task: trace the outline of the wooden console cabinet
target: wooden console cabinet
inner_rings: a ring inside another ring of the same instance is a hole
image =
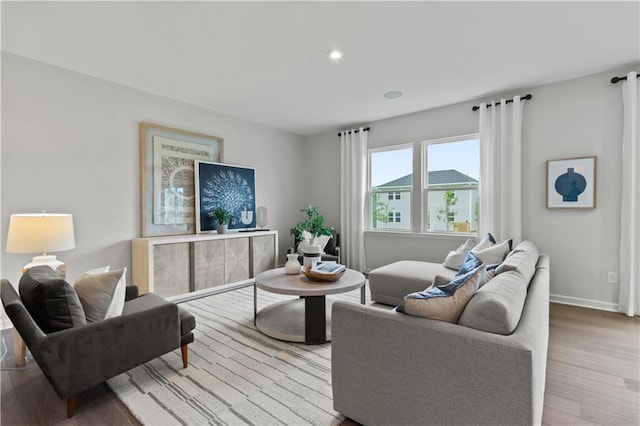
[[[152,292],[163,297],[168,297],[174,300],[198,293],[205,293],[209,290],[230,287],[234,284],[247,283],[259,273],[277,267],[278,231],[259,231],[257,232],[232,232],[225,234],[206,234],[137,238],[132,240],[132,269],[133,283],[138,286],[140,293]]]

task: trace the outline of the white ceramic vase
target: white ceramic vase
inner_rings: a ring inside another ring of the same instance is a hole
[[[298,253],[292,253],[290,254],[286,254],[288,259],[285,265],[285,270],[287,274],[296,275],[294,274],[299,274],[301,270],[301,265],[298,260]]]

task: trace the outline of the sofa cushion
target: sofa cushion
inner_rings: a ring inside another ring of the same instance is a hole
[[[466,306],[458,322],[459,325],[502,335],[510,335],[517,326],[521,316],[527,294],[527,286],[520,274],[514,271],[510,271],[498,275],[484,284],[475,294]]]
[[[459,270],[464,260],[466,255],[474,246],[474,241],[471,239],[467,239],[467,241],[460,246],[455,250],[448,253],[443,263],[443,266],[455,270]]]
[[[408,294],[398,306],[397,311],[412,315],[453,323],[457,322],[466,305],[473,296],[476,291],[485,272],[485,266],[481,264],[478,268],[466,274],[456,276],[451,282],[435,287],[431,287],[422,292]]]
[[[24,273],[19,282],[19,291],[22,302],[35,322],[44,333],[50,333],[86,324],[85,314],[81,303],[73,287],[63,279],[59,278],[58,274],[48,266],[36,266],[29,269]]]
[[[410,293],[420,291],[428,287],[432,284],[433,278],[438,274],[446,277],[453,278],[455,274],[453,270],[446,268],[442,264],[418,261],[399,261],[375,269],[369,273],[369,287],[371,291],[371,300],[377,302],[395,306],[401,302],[403,297]]]
[[[76,291],[84,309],[87,322],[95,322],[121,315],[124,308],[126,287],[126,268],[100,273],[85,273],[75,282],[74,287]]]
[[[498,275],[508,271],[515,271],[521,274],[527,286],[527,289],[534,274],[539,255],[537,248],[531,241],[524,241],[519,244],[514,249],[496,269],[496,275]]]

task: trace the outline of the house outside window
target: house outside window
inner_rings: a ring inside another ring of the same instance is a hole
[[[480,143],[478,134],[474,134],[369,150],[369,219],[368,230],[397,230],[430,233],[477,233],[479,217],[479,199]],[[417,201],[420,215],[412,219],[412,198]],[[422,152],[421,162],[413,162],[413,152]],[[413,181],[423,183],[414,189]]]
[[[403,145],[382,149],[369,151],[369,169],[370,229],[411,230],[411,194],[413,190],[413,179],[412,175],[413,159],[413,145]]]
[[[387,223],[400,223],[401,221],[401,212],[397,211],[392,211],[388,213],[388,219]]]
[[[427,232],[441,232],[470,233],[477,232],[479,216],[479,173],[480,167],[479,140],[477,136],[472,137],[466,136],[423,142],[423,151],[425,168],[424,173],[423,197],[425,216],[425,228]]]

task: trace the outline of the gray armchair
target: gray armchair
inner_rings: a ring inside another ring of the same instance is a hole
[[[0,285],[2,303],[9,318],[29,349],[33,357],[58,395],[67,399],[67,417],[73,417],[77,394],[130,369],[180,347],[182,351],[183,367],[187,369],[188,363],[187,345],[194,340],[195,317],[174,304],[150,293],[137,297],[137,287],[127,287],[127,298],[122,315],[104,320],[45,334],[36,323],[9,281],[3,279]]]

